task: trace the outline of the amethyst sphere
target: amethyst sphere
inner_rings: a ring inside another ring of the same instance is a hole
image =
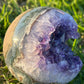
[[[64,84],[69,82],[74,78],[75,78],[81,69],[82,65],[82,62],[78,56],[74,56],[74,54],[71,50],[71,49],[66,42],[69,39],[76,39],[79,37],[79,33],[77,31],[77,25],[72,16],[69,15],[69,14],[62,11],[58,9],[46,7],[41,7],[28,11],[27,11],[16,18],[10,26],[7,31],[4,41],[3,49],[5,61],[11,73],[21,82],[25,84],[31,84],[36,81],[36,82],[48,84],[46,83],[55,83]]]

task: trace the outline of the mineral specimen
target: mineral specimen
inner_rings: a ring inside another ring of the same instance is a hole
[[[74,56],[74,54],[71,50],[71,49],[66,43],[67,40],[70,39],[76,39],[79,37],[79,33],[77,31],[77,25],[72,16],[69,15],[69,14],[62,11],[58,9],[47,7],[38,7],[40,8],[36,8],[30,11],[27,11],[16,18],[12,24],[10,26],[7,31],[4,41],[3,49],[4,53],[5,61],[11,73],[21,82],[25,84],[32,84],[33,81],[35,81],[43,83],[57,83],[64,84],[69,82],[74,78],[75,78],[81,69],[82,65],[82,62],[78,56]]]

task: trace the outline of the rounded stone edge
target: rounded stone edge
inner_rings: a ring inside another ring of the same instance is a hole
[[[5,35],[3,43],[3,53],[5,59],[6,57],[6,55],[9,49],[11,48],[12,44],[12,39],[14,32],[15,29],[19,21],[23,15],[31,10],[32,9],[30,9],[26,11],[21,14],[15,18],[15,19],[8,28]]]

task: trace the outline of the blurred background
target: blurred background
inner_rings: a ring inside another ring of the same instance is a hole
[[[57,8],[62,10],[68,13],[73,16],[73,17],[78,25],[78,31],[80,34],[80,38],[76,40],[75,38],[75,40],[69,39],[68,42],[69,46],[72,48],[73,52],[75,52],[76,55],[80,56],[81,59],[84,64],[84,0],[0,0],[0,84],[22,84],[18,82],[17,79],[12,76],[7,67],[5,64],[4,58],[3,55],[3,41],[5,34],[5,33],[7,29],[11,23],[18,15],[27,10],[30,9],[41,6],[45,6]],[[69,83],[70,84],[84,84],[84,66],[83,66],[80,72],[76,78]]]

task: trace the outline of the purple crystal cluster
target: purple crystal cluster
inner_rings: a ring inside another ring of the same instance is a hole
[[[65,44],[65,41],[70,38],[71,35],[71,38],[75,38],[74,39],[78,37],[79,35],[77,32],[77,25],[73,31],[72,27],[71,30],[68,30],[67,27],[70,28],[68,26],[62,25],[63,21],[59,26],[58,25],[56,30],[55,28],[55,30],[51,35],[49,43],[50,47],[48,50],[45,50],[45,47],[42,51],[44,57],[45,55],[45,58],[49,60],[51,63],[55,63],[60,66],[61,70],[64,71],[73,69],[77,67],[77,64],[81,65],[81,62],[79,57],[78,56],[74,56],[74,54],[68,46],[68,45]],[[66,59],[66,63],[62,64],[61,61],[65,61]],[[64,23],[65,24],[69,25],[66,23],[68,22]],[[77,35],[74,34],[75,32],[76,34]],[[81,69],[81,66],[80,67]]]
[[[70,39],[77,39],[79,37],[79,33],[77,31],[77,25],[73,18],[68,14],[62,11],[54,9],[51,9],[37,18],[37,19],[32,26],[32,28],[29,34],[28,35],[26,34],[24,38],[22,43],[23,43],[22,49],[24,57],[24,59],[18,60],[20,61],[16,63],[16,66],[22,68],[25,73],[31,76],[34,80],[45,83],[60,83],[64,84],[70,82],[73,78],[77,76],[77,75],[81,69],[82,65],[82,62],[78,56],[74,56],[74,54],[71,50],[71,49],[66,43],[67,40]]]

